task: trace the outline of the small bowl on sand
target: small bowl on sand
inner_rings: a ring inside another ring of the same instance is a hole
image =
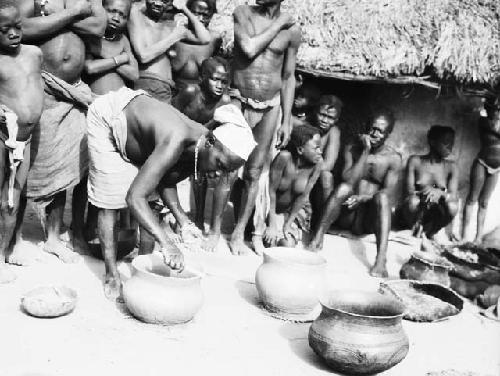
[[[65,286],[41,286],[27,292],[21,299],[21,308],[27,313],[32,316],[42,318],[53,318],[62,316],[68,314],[74,310],[77,300],[77,293],[72,289]]]

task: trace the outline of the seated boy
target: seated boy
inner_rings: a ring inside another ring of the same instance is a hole
[[[301,232],[309,232],[310,213],[309,195],[321,172],[322,164],[321,138],[318,130],[306,125],[299,125],[293,129],[288,150],[283,150],[276,156],[271,165],[270,178],[270,210],[268,218],[269,225],[264,236],[265,242],[272,246],[277,244],[281,246],[293,247],[302,239]]]
[[[415,235],[419,235],[420,227],[427,238],[432,239],[437,232],[450,223],[457,213],[458,207],[457,191],[458,187],[458,176],[457,167],[454,161],[447,159],[452,152],[456,132],[450,127],[433,125],[428,132],[429,153],[425,155],[413,155],[409,158],[406,171],[406,181],[407,197],[403,204],[403,215],[409,225],[414,226]]]
[[[38,47],[21,44],[22,36],[21,15],[15,0],[7,0],[0,3],[0,284],[11,282],[16,278],[15,274],[6,266],[6,262],[13,264],[26,265],[39,256],[29,255],[19,247],[14,247],[20,236],[20,232],[26,205],[25,188],[30,164],[30,144],[33,128],[38,124],[43,108],[43,90],[41,73],[42,59],[42,53]]]

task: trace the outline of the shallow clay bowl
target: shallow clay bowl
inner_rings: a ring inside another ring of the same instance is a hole
[[[137,241],[137,233],[135,229],[128,229],[126,230],[121,230],[118,235],[117,254],[117,260],[120,260],[132,252],[136,245]],[[88,247],[91,255],[96,258],[101,260],[103,259],[102,252],[99,240],[95,239],[88,242]]]
[[[24,311],[30,315],[42,318],[53,318],[65,315],[73,311],[76,305],[77,299],[77,294],[73,289],[63,286],[43,286],[34,289],[26,293],[21,299],[21,306]]]

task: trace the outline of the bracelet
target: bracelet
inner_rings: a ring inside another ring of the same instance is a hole
[[[116,57],[114,57],[112,58],[115,64],[115,66],[118,66],[119,65],[117,60]]]

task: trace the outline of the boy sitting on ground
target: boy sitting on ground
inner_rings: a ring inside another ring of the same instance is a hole
[[[302,239],[301,232],[309,232],[310,211],[309,195],[319,176],[322,168],[322,161],[321,138],[318,130],[306,125],[299,125],[293,129],[288,150],[283,150],[276,156],[271,165],[270,180],[270,210],[268,218],[269,224],[263,239],[271,246],[275,245],[293,247]]]

